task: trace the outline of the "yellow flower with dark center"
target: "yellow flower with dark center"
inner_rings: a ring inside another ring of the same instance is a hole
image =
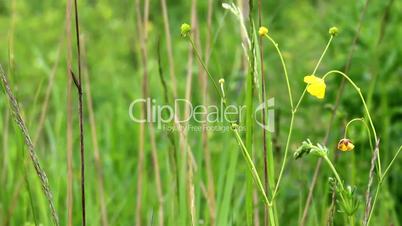
[[[304,76],[304,82],[308,84],[307,87],[307,92],[316,97],[319,99],[323,99],[325,95],[326,84],[325,83],[323,79],[315,76],[315,75]]]
[[[341,139],[338,144],[337,147],[340,151],[350,151],[354,149],[354,146],[352,142],[348,139],[344,138],[345,139]]]

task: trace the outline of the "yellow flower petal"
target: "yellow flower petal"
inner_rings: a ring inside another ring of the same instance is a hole
[[[352,142],[348,139],[343,138],[345,139],[341,139],[338,144],[337,147],[340,151],[350,151],[354,149],[354,146]]]
[[[313,82],[317,81],[318,78],[317,77],[313,75],[308,75],[310,76],[305,76],[304,78],[304,82],[308,84],[315,83]]]
[[[319,79],[312,83],[307,86],[307,92],[308,92],[312,95],[320,99],[323,99],[325,96],[325,92],[326,86],[323,80],[321,79]]]

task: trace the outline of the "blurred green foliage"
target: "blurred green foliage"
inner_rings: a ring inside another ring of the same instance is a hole
[[[79,0],[79,11],[82,34],[85,40],[87,57],[105,185],[109,225],[133,225],[136,199],[137,163],[139,125],[132,122],[128,115],[129,104],[135,99],[141,97],[142,66],[139,58],[139,41],[136,28],[135,1]],[[44,129],[36,148],[51,183],[62,225],[66,225],[67,214],[66,199],[67,168],[66,163],[66,99],[67,87],[65,13],[65,1],[30,1],[0,0],[0,62],[8,71],[12,87],[21,105],[31,134],[36,131],[50,73],[57,57],[57,48],[61,48],[61,58],[52,92]],[[368,101],[381,142],[382,161],[387,164],[402,141],[402,69],[401,65],[402,51],[402,2],[391,0],[370,1],[352,59],[349,74],[360,87]],[[298,97],[304,89],[303,77],[312,71],[328,39],[328,28],[336,25],[340,30],[316,74],[321,75],[331,69],[344,70],[365,1],[323,1],[319,0],[301,1],[282,0],[263,2],[263,21],[279,44],[288,63],[294,97]],[[8,220],[10,225],[24,225],[26,221],[51,225],[47,207],[32,166],[24,163],[27,156],[22,138],[11,118],[4,91],[0,99],[0,224]],[[221,7],[221,1],[213,1],[212,50],[209,67],[213,75],[225,78],[230,99],[240,104],[244,99],[243,94],[246,70],[241,64],[244,59],[238,21]],[[248,175],[245,161],[230,153],[238,150],[235,141],[227,133],[211,133],[209,138],[218,208],[229,196],[229,216],[223,221],[231,225],[243,225],[245,179]],[[317,159],[311,158],[302,161],[288,160],[283,183],[278,199],[280,225],[296,225],[301,215]],[[293,152],[303,139],[321,140],[324,136],[339,85],[340,79],[333,77],[327,84],[327,96],[322,102],[308,96],[303,102],[295,122],[295,133],[291,147]],[[371,155],[364,128],[356,124],[349,132],[356,146],[354,152],[338,154],[336,166],[347,183],[356,185],[363,204],[368,178]],[[167,80],[169,75],[163,19],[159,1],[151,1],[148,42],[150,93],[159,102],[163,102],[163,90],[158,76],[157,43],[161,42],[162,65]],[[180,23],[191,21],[191,1],[168,1],[168,9],[175,65],[180,97],[184,97],[189,45],[180,36]],[[402,191],[399,186],[402,182],[402,159],[398,158],[379,198],[372,225],[399,225],[402,221]],[[276,132],[280,143],[284,146],[289,116],[288,101],[279,60],[272,46],[264,45],[268,97],[275,97],[276,114],[280,119],[280,130]],[[333,158],[337,141],[342,135],[345,122],[355,117],[364,117],[360,101],[353,89],[346,85],[329,139],[329,150]],[[87,115],[85,110],[87,181],[87,205],[88,225],[100,225],[99,203],[97,192],[93,152]],[[323,225],[331,199],[327,179],[332,173],[323,166],[317,185],[307,225]],[[146,175],[144,183],[144,206],[141,217],[145,225],[151,225],[158,205],[148,139],[146,145]],[[74,226],[80,223],[80,204],[78,138],[78,119],[74,116]],[[164,191],[170,191],[168,155],[169,141],[163,132],[157,131],[157,143]],[[202,167],[196,173],[196,204],[199,218],[207,222],[207,206],[199,185],[206,176]],[[198,19],[201,44],[205,46],[207,27],[207,1],[198,1],[197,6]],[[189,133],[190,145],[199,165],[203,165],[201,133]],[[199,87],[200,68],[195,64],[192,96],[194,103],[201,103],[202,97]],[[258,170],[262,173],[261,140],[257,138],[254,146]],[[233,189],[229,188],[227,169],[235,169]],[[169,214],[170,203],[165,203],[168,222],[175,222]],[[210,85],[210,102],[218,101]],[[337,213],[336,225],[342,225],[342,215]],[[358,217],[362,217],[365,206],[361,204]],[[282,156],[280,151],[274,155],[278,163]],[[218,209],[218,219],[223,216],[224,209]],[[176,194],[166,193],[166,201]]]

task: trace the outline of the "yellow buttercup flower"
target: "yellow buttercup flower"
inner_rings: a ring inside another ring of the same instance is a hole
[[[304,76],[304,82],[308,84],[307,87],[307,92],[308,92],[312,95],[320,99],[323,99],[325,95],[326,84],[322,78],[319,78],[314,75]]]
[[[260,36],[264,36],[268,34],[269,31],[268,28],[267,28],[263,26],[260,27],[258,32]]]
[[[348,139],[344,138],[345,139],[341,139],[338,144],[337,147],[340,151],[350,151],[354,149],[354,146],[352,142]]]

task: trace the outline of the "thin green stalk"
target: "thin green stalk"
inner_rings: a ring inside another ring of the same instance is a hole
[[[236,139],[238,142],[241,148],[243,154],[245,158],[253,177],[260,191],[262,196],[263,196],[264,202],[267,206],[271,206],[271,202],[269,201],[262,183],[254,164],[244,143],[241,138],[239,133],[237,129],[233,129]]]
[[[341,191],[345,191],[343,183],[337,171],[334,166],[330,160],[327,155],[325,155],[321,157],[325,158],[324,159],[328,164],[335,176],[337,180],[340,185],[341,189]],[[344,197],[343,196],[342,192],[339,192],[339,194],[341,198],[342,202],[346,204],[347,203]],[[349,220],[349,215],[348,218]]]
[[[376,192],[374,196],[373,202],[368,218],[366,225],[367,226],[371,223],[370,222],[373,212],[375,206],[377,201],[380,189],[382,184],[382,180],[381,179],[377,185]]]
[[[400,146],[398,150],[394,156],[390,163],[387,167],[383,174],[382,178],[381,179],[383,180],[385,178],[391,167],[394,163],[395,161],[402,149],[402,146]]]
[[[332,35],[331,35],[325,48],[316,65],[313,71],[312,75],[316,75],[315,74],[318,68],[321,63],[321,62],[329,47],[332,41],[334,36]]]
[[[344,77],[354,88],[358,93],[360,97],[366,112],[367,116],[369,120],[370,125],[373,132],[375,141],[377,142],[377,135],[371,116],[364,98],[359,87],[355,84],[351,78],[344,73],[340,71],[336,70],[332,70],[328,72],[321,78],[324,80],[331,74],[338,74]],[[381,162],[380,158],[380,154],[378,153],[377,161],[379,173],[379,177],[382,178]]]
[[[284,62],[283,56],[280,49],[279,49],[278,45],[269,35],[265,34],[265,37],[269,39],[269,40],[274,46],[280,58],[283,70],[284,70],[285,78],[286,81],[289,98],[291,111],[292,113],[291,117],[289,130],[286,144],[285,148],[285,152],[283,158],[280,172],[279,173],[278,179],[272,197],[272,201],[274,200],[278,192],[281,181],[286,163],[291,137],[293,129],[294,115],[294,108],[292,95],[291,91],[289,78],[287,70],[285,60]]]
[[[329,47],[332,42],[334,36],[332,35],[331,35],[329,40],[317,63],[313,71],[312,75],[316,75],[315,74],[319,66]],[[296,105],[294,109],[293,108],[293,112],[296,112],[307,90],[307,86],[306,86]]]
[[[328,157],[329,156],[324,155],[323,157],[325,161],[326,161],[333,172],[337,180],[340,185],[342,190],[344,190],[344,188],[342,180],[341,180],[339,175],[337,171]]]
[[[261,193],[264,199],[264,203],[268,206],[272,205],[271,201],[270,203],[266,194],[260,178],[253,162],[246,147],[243,142],[237,130],[233,130],[235,131],[236,139],[238,142],[244,155],[248,165],[249,169],[253,176],[257,185],[257,186]],[[225,100],[225,98],[219,90],[219,89],[216,83],[200,55],[199,52],[192,39],[191,36],[188,36],[188,40],[189,40],[196,55],[198,60],[201,64],[203,68],[206,72],[214,85],[214,87],[219,96],[222,100]],[[223,101],[224,106],[226,107],[226,101]]]
[[[364,120],[363,118],[355,118],[351,120],[347,123],[347,124],[345,128],[344,134],[344,138],[348,137],[347,136],[347,133],[348,129],[353,122],[355,122],[359,121],[364,125],[366,130],[368,134],[369,142],[371,150],[374,150],[373,147],[372,141],[371,134],[370,130],[367,124]]]
[[[385,178],[387,175],[390,169],[394,163],[396,159],[399,155],[399,154],[402,150],[402,146],[400,146],[398,150],[389,164],[383,174],[381,178],[380,176],[380,180],[377,185],[376,192],[374,197],[373,202],[368,218],[366,225],[367,226],[369,225],[374,209],[375,205],[377,201],[379,192],[382,184],[384,182]]]
[[[221,99],[225,99],[224,98],[220,92],[219,93],[219,89],[214,79],[207,68],[193,40],[191,36],[188,36],[188,39],[190,42],[194,51],[195,52],[198,59],[204,69],[208,75],[208,76],[212,82],[216,91]]]
[[[286,65],[284,61],[283,56],[280,49],[279,50],[278,43],[277,43],[267,34],[264,36],[270,40],[270,41],[274,46],[280,58],[283,69],[284,70],[287,87],[289,97],[290,105],[292,110],[294,109],[293,100],[290,85],[290,83],[287,70]]]

